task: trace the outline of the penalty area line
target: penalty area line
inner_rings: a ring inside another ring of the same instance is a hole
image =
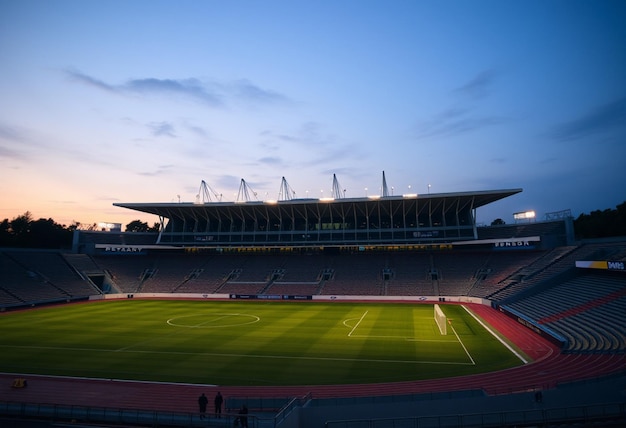
[[[466,354],[469,358],[471,363],[471,365],[476,365],[471,355],[468,351],[466,347],[458,335],[451,323],[450,326],[450,327],[452,330],[459,343],[462,347]]]
[[[348,337],[351,337],[353,333],[359,325],[363,320],[368,313],[370,311],[366,310],[361,317],[352,329],[348,334]]]

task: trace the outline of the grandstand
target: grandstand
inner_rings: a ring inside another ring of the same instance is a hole
[[[457,426],[426,418],[462,414],[492,415],[494,405],[501,406],[500,423],[505,413],[538,408],[528,397],[539,389],[562,411],[544,412],[529,421],[621,422],[626,418],[624,396],[611,396],[625,375],[626,333],[626,239],[608,242],[574,242],[572,218],[488,227],[475,225],[475,209],[522,191],[521,189],[445,194],[388,196],[329,200],[294,200],[148,204],[144,203],[122,203],[114,205],[159,216],[162,228],[160,233],[76,232],[72,253],[0,249],[0,308],[4,312],[37,306],[105,298],[151,297],[235,299],[240,298],[303,298],[325,300],[336,298],[445,302],[463,302],[488,323],[531,356],[534,362],[510,371],[457,379],[364,386],[276,388],[225,388],[229,396],[252,402],[263,397],[288,397],[290,416],[278,421],[285,426],[314,427],[332,421],[328,427],[371,426],[383,407],[385,418],[400,418],[393,426]],[[110,407],[150,410],[158,403],[159,411],[190,409],[188,399],[200,390],[197,386],[109,384],[101,394],[96,381],[62,381],[62,387],[87,391],[87,400],[106,395]],[[54,393],[55,381],[41,379],[45,394],[28,391],[34,403],[41,402],[62,405],[99,406],[76,396],[70,398]],[[610,261],[612,269],[577,268],[577,261]],[[595,409],[570,418],[571,408],[589,408]],[[10,403],[15,398],[6,391],[0,393],[0,402]],[[151,404],[127,396],[146,394]],[[507,426],[501,423],[484,425],[465,422],[464,426]],[[453,409],[440,408],[440,402],[451,400]],[[0,411],[11,415],[11,406],[5,404]],[[592,390],[594,397],[579,392]],[[135,394],[122,393],[124,386]]]
[[[393,196],[385,195],[363,198],[345,198],[338,192],[331,198],[309,199],[289,199],[277,201],[252,201],[189,203],[117,203],[113,205],[159,216],[162,227],[157,239],[158,244],[212,248],[273,246],[284,247],[387,245],[412,245],[440,243],[477,239],[475,216],[476,209],[509,196],[519,193],[522,189],[492,190],[491,191],[420,195],[412,194]]]

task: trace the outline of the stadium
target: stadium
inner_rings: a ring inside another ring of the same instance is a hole
[[[86,426],[231,426],[242,421],[239,411],[245,404],[249,427],[345,427],[622,426],[626,421],[626,239],[576,241],[571,213],[565,210],[538,220],[519,212],[513,224],[478,226],[476,210],[523,191],[519,189],[395,195],[387,189],[384,174],[380,195],[347,199],[334,176],[331,198],[297,198],[283,177],[279,199],[260,201],[243,179],[236,202],[226,202],[203,181],[195,203],[115,203],[117,207],[159,217],[158,233],[122,232],[118,226],[102,231],[75,231],[72,251],[0,250],[0,316],[3,347],[0,401],[0,426],[61,426],[64,422]],[[212,398],[218,391],[226,397],[222,417],[213,414]],[[211,402],[205,418],[198,413],[197,397],[205,392]]]

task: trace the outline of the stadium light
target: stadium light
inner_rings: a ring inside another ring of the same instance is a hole
[[[518,212],[513,214],[513,216],[515,220],[530,220],[535,218],[536,214],[534,210],[529,210],[531,211]]]
[[[120,223],[100,222],[98,224],[98,228],[100,231],[115,232],[120,232],[122,228],[122,224]]]

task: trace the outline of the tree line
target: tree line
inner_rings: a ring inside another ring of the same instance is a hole
[[[96,231],[100,230],[97,224],[82,224],[79,222],[74,222],[68,226],[57,223],[51,218],[47,218],[34,219],[31,213],[28,211],[23,214],[16,217],[11,220],[5,218],[0,224],[0,247],[29,248],[56,249],[69,249],[72,245],[73,234],[75,230],[79,230]],[[143,222],[139,220],[134,220],[127,224],[125,228],[126,232],[159,232],[159,224],[155,222],[153,226],[149,226],[147,222]]]
[[[609,237],[622,236],[626,236],[626,201],[616,206],[616,209],[595,210],[588,214],[581,214],[574,222],[575,235],[579,239],[588,239]]]
[[[42,218],[35,220],[29,211],[28,211],[10,220],[5,218],[0,224],[0,247],[38,248],[47,249],[69,249],[72,245],[73,231],[78,230],[99,231],[97,224],[83,224],[75,222],[68,226],[57,223],[51,218]],[[576,239],[589,239],[622,236],[626,236],[626,200],[614,209],[596,210],[586,214],[580,214],[578,218],[574,219],[574,227]],[[155,222],[152,227],[138,219],[126,224],[125,232],[159,232],[159,223]],[[505,224],[501,219],[496,219],[492,224]]]

